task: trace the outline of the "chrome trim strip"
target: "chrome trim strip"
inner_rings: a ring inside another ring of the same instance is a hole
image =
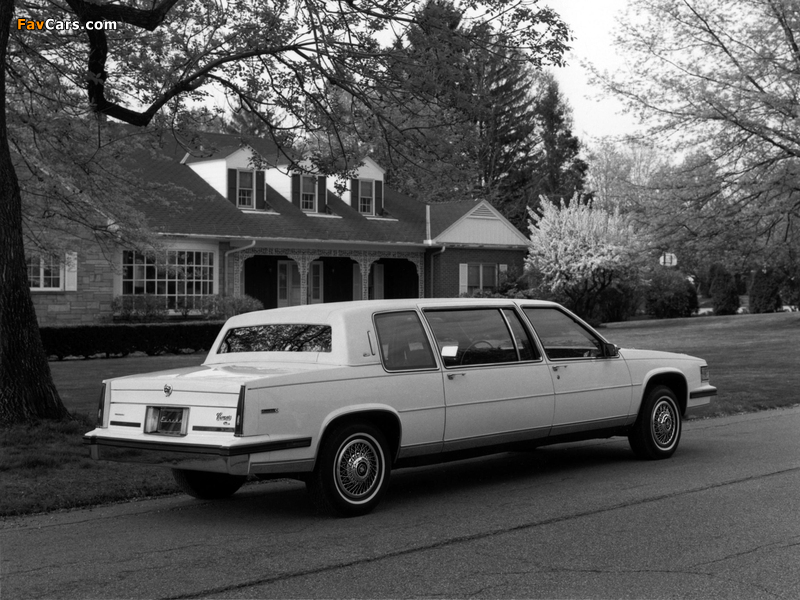
[[[518,442],[547,437],[550,430],[550,426],[544,426],[542,427],[506,432],[444,441],[443,451],[451,451]]]
[[[232,456],[239,456],[261,452],[268,452],[296,448],[311,447],[311,437],[232,446],[223,446],[192,444],[182,444],[165,442],[118,439],[119,438],[103,438],[95,436],[84,436],[83,440],[84,444],[93,447],[125,448],[136,450],[186,454],[206,455],[227,457]]]
[[[406,446],[400,448],[397,458],[400,459],[431,454],[436,454],[441,452],[443,447],[443,442],[439,441],[439,442],[428,443]]]
[[[694,391],[689,394],[689,399],[694,399],[704,397],[712,397],[717,395],[717,388],[712,386],[708,386]]]
[[[261,463],[253,462],[250,466],[250,473],[257,474],[269,474],[294,473],[311,472],[314,468],[314,459],[305,459],[303,460],[287,461],[281,462]]]
[[[554,436],[597,429],[602,429],[627,425],[629,418],[628,414],[622,416],[572,423],[553,425],[550,436]]]

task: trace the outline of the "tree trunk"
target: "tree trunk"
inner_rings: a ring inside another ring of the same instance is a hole
[[[11,159],[8,137],[5,103],[5,66],[14,2],[4,0],[0,5],[0,96],[4,101],[0,116],[0,426],[43,419],[60,419],[68,414],[55,388],[41,339],[28,283],[23,241],[21,195],[17,177]]]

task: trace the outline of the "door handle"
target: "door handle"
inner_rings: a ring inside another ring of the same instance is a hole
[[[447,375],[448,379],[453,380],[454,380],[456,376],[465,376],[465,373],[461,372],[462,373],[448,373]]]
[[[557,371],[560,369],[566,369],[568,365],[553,365],[552,368],[553,371]]]

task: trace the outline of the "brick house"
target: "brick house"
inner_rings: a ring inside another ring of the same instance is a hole
[[[384,185],[384,169],[368,158],[351,180],[338,182],[322,176],[291,171],[287,157],[266,140],[246,140],[233,135],[203,134],[203,153],[190,155],[174,141],[160,156],[144,155],[136,166],[151,182],[177,185],[187,191],[174,201],[141,208],[167,248],[159,263],[133,250],[119,247],[110,260],[99,252],[85,249],[60,257],[28,259],[29,279],[40,325],[87,323],[111,319],[113,298],[146,294],[160,297],[170,312],[198,308],[208,295],[252,295],[268,307],[359,299],[422,297],[452,297],[495,287],[501,274],[509,269],[521,273],[528,240],[489,204],[478,200],[431,205],[400,194]]]

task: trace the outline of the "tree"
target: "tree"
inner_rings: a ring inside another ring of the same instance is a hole
[[[797,251],[796,225],[800,212],[798,177],[800,170],[800,130],[795,126],[800,104],[796,91],[800,78],[800,51],[796,32],[800,31],[800,4],[793,0],[634,0],[626,18],[621,21],[615,45],[628,59],[629,69],[614,75],[595,74],[607,90],[621,98],[635,114],[651,126],[651,137],[667,142],[670,148],[685,155],[706,156],[722,201],[707,204],[702,196],[696,202],[721,221],[725,219],[740,240],[747,236],[757,252],[784,256]]]
[[[749,312],[754,313],[762,313],[775,312],[781,308],[781,298],[780,291],[782,280],[778,273],[771,269],[755,269],[750,285],[749,294]]]
[[[684,317],[690,317],[698,308],[697,290],[685,274],[680,271],[669,268],[658,266],[650,276],[645,296],[647,313],[658,319]]]
[[[611,213],[573,200],[568,206],[563,200],[557,206],[543,197],[541,204],[541,216],[530,209],[530,246],[525,269],[539,274],[543,288],[558,298],[562,297],[567,305],[583,318],[592,319],[600,295],[614,283],[636,278],[640,267],[647,258],[647,246],[626,217],[618,211]]]
[[[544,81],[543,92],[537,100],[534,110],[538,123],[537,133],[541,138],[537,159],[532,167],[535,191],[552,199],[560,199],[569,205],[570,199],[583,191],[585,177],[588,166],[579,156],[581,145],[579,140],[572,132],[572,121],[571,110],[561,93],[556,80],[551,76]]]
[[[40,341],[26,276],[22,195],[14,167],[37,154],[40,141],[52,142],[51,131],[42,127],[54,118],[63,128],[60,134],[65,146],[90,143],[76,133],[93,130],[98,136],[87,149],[88,160],[35,164],[32,171],[47,172],[46,182],[60,190],[61,199],[80,200],[94,217],[91,223],[100,237],[115,237],[126,213],[136,220],[136,212],[122,203],[106,211],[90,189],[96,178],[94,152],[109,157],[104,164],[112,164],[119,134],[108,120],[172,131],[189,146],[192,132],[180,125],[186,107],[213,118],[215,97],[255,114],[280,147],[291,147],[307,132],[328,131],[333,154],[337,151],[346,172],[359,164],[345,157],[349,149],[336,134],[347,121],[366,120],[384,134],[398,151],[410,156],[420,139],[397,124],[396,115],[402,114],[410,92],[388,67],[397,47],[380,42],[391,31],[403,32],[416,22],[419,4],[416,0],[381,3],[359,0],[337,4],[318,0],[269,3],[258,0],[233,0],[221,3],[198,0],[167,0],[100,3],[93,0],[66,0],[62,3],[30,0],[12,23],[14,1],[0,4],[0,92],[4,100],[0,131],[0,424],[62,416],[65,412],[52,381]],[[503,44],[518,50],[526,59],[546,63],[561,59],[568,30],[552,10],[538,8],[534,0],[487,0],[469,3],[468,20],[502,34]],[[332,90],[340,90],[359,101],[358,113],[343,113]],[[9,144],[10,120],[18,133],[13,151]],[[50,17],[56,30],[38,30],[36,22],[47,23]],[[411,96],[430,106],[430,96],[413,92]],[[103,21],[117,24],[116,30],[97,25]]]
[[[397,57],[394,65],[409,89],[425,91],[433,100],[449,107],[446,122],[441,115],[419,110],[406,122],[430,138],[425,147],[442,149],[446,170],[430,173],[422,185],[427,189],[435,189],[442,184],[464,196],[480,197],[491,202],[522,231],[526,228],[527,206],[537,204],[541,193],[568,200],[582,190],[586,165],[578,156],[581,144],[571,132],[571,111],[560,93],[556,80],[536,63],[525,61],[518,51],[503,40],[502,35],[462,21],[461,14],[452,3],[444,1],[426,5],[416,26],[409,29],[409,44]],[[419,155],[401,157],[381,139],[369,142],[376,147],[396,186],[411,194],[419,184]],[[475,40],[469,44],[464,43],[465,34]],[[431,119],[438,122],[438,127],[432,127]]]

